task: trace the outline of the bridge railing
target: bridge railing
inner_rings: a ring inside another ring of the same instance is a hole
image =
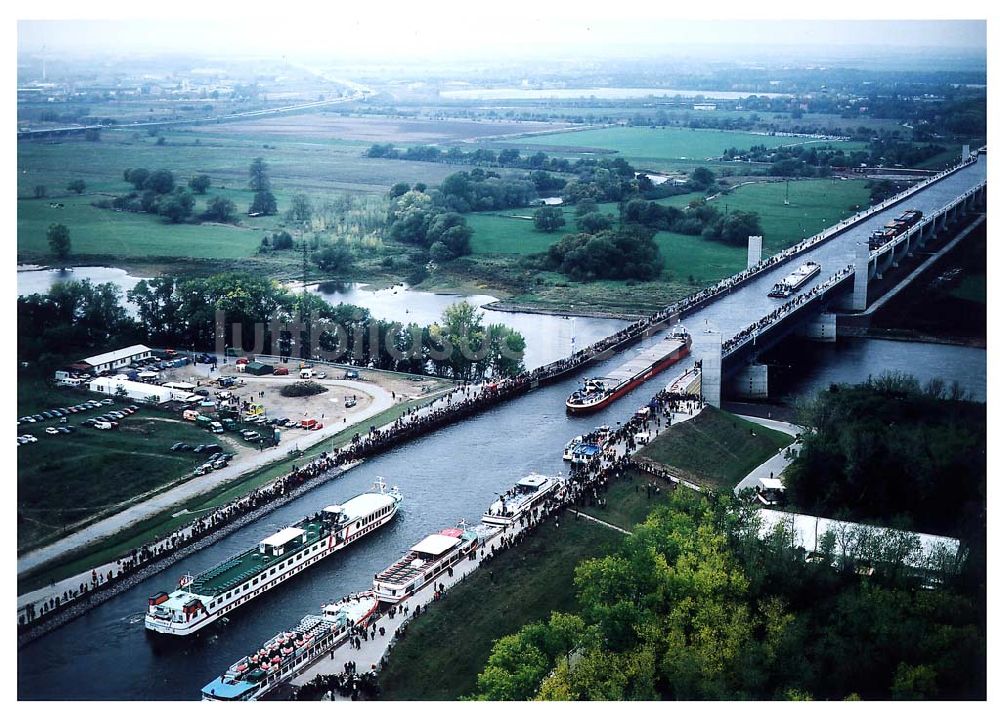
[[[809,306],[815,299],[822,298],[828,290],[852,276],[854,271],[854,265],[849,265],[803,294],[797,296],[781,305],[760,319],[741,330],[731,338],[725,341],[722,346],[722,358],[726,358],[748,344],[756,342],[757,338],[771,327],[802,309]]]

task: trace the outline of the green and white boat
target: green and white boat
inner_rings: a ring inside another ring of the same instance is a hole
[[[191,635],[328,556],[378,529],[393,519],[403,498],[396,487],[388,490],[380,478],[372,491],[361,494],[340,505],[327,506],[321,511],[262,540],[257,546],[227,560],[196,576],[185,575],[172,593],[161,592],[149,598],[144,627],[156,633],[175,636]]]

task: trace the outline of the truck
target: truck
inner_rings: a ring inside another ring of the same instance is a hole
[[[221,424],[225,430],[229,431],[233,431],[237,429],[238,423],[234,419],[230,418],[225,418],[221,420]]]
[[[223,424],[217,421],[210,422],[210,431],[215,434],[219,434],[224,432]]]
[[[300,371],[299,374],[300,379],[304,379],[305,380],[313,378],[313,370],[310,368],[305,368]]]
[[[184,420],[192,421],[196,421],[200,417],[200,413],[198,411],[189,409],[184,411],[182,415]]]
[[[197,426],[206,428],[210,428],[213,421],[210,417],[202,415],[198,415],[195,420]]]

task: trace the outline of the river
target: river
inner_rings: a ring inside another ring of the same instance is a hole
[[[504,324],[520,332],[526,340],[524,360],[527,370],[553,362],[626,326],[628,322],[614,319],[576,318],[554,315],[496,311],[484,308],[484,324]],[[416,291],[402,285],[372,291],[357,283],[341,284],[327,282],[310,288],[331,304],[348,303],[369,309],[375,318],[407,324],[413,322],[423,326],[440,321],[445,308],[464,299],[479,309],[497,298],[487,295],[464,296]]]

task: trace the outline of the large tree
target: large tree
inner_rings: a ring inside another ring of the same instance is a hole
[[[535,228],[540,231],[547,232],[552,232],[566,225],[562,210],[558,207],[544,206],[535,210],[533,217]]]
[[[233,221],[236,214],[236,204],[231,200],[220,196],[216,196],[208,201],[206,208],[201,217],[205,220],[226,223]]]
[[[255,192],[262,192],[269,191],[271,187],[268,164],[261,158],[259,157],[254,159],[249,168],[250,181],[249,182],[250,189]]]
[[[64,224],[51,224],[47,231],[47,240],[51,251],[58,261],[63,262],[68,258],[71,250],[71,241],[69,229]]]

